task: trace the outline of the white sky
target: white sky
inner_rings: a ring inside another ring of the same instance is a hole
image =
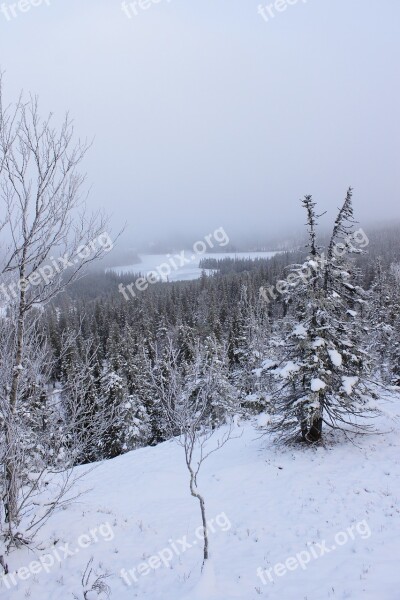
[[[355,186],[355,206],[359,220],[399,217],[400,100],[399,93],[400,3],[396,0],[311,0],[298,2],[266,23],[257,12],[258,0],[162,0],[129,20],[122,11],[120,0],[51,0],[9,20],[0,12],[0,65],[6,72],[7,97],[14,98],[20,88],[39,94],[43,109],[61,115],[67,108],[75,118],[78,135],[96,139],[85,164],[91,189],[90,202],[113,213],[116,226],[127,219],[132,238],[153,238],[162,230],[193,232],[202,236],[222,225],[228,233],[242,229],[277,232],[305,222],[298,199],[309,192],[332,217],[349,184]]]

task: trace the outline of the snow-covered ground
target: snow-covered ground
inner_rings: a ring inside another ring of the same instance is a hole
[[[248,422],[244,424],[243,433],[210,457],[200,475],[199,484],[205,495],[210,529],[211,560],[201,574],[202,556],[199,526],[200,518],[198,502],[189,495],[188,478],[181,449],[173,440],[152,448],[142,449],[97,466],[79,486],[91,489],[80,501],[55,514],[40,533],[41,545],[36,551],[20,550],[7,558],[11,572],[27,566],[18,573],[27,578],[14,587],[10,579],[0,587],[0,597],[9,600],[50,600],[83,599],[82,574],[91,557],[95,572],[112,574],[107,581],[114,600],[214,600],[267,598],[271,600],[400,600],[399,550],[400,546],[400,399],[394,396],[375,423],[380,433],[357,438],[354,443],[344,438],[327,436],[325,447],[276,449]],[[91,591],[86,600],[106,598]]]
[[[237,253],[213,253],[199,254],[185,249],[184,253],[168,254],[139,255],[141,262],[137,264],[121,267],[114,267],[110,269],[118,274],[135,273],[140,273],[145,275],[151,272],[155,272],[159,274],[160,279],[166,281],[172,281],[194,280],[200,278],[202,271],[199,265],[201,260],[205,258],[210,259],[214,258],[220,260],[225,258],[252,259],[262,258],[267,259],[273,257],[278,252],[259,252]],[[169,265],[169,273],[165,267],[161,265]],[[183,259],[188,262],[182,265]]]

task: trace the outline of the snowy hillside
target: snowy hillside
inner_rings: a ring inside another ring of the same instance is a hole
[[[106,598],[105,594],[91,591],[84,596],[81,578],[91,557],[97,575],[109,573],[110,577],[104,580],[110,588],[112,599],[184,600],[277,599],[294,600],[396,600],[400,597],[398,564],[400,531],[400,404],[397,396],[384,405],[384,415],[375,422],[381,434],[358,438],[353,442],[327,436],[325,447],[274,449],[267,438],[260,438],[254,424],[244,423],[242,436],[232,440],[219,452],[211,456],[200,475],[199,487],[205,494],[209,524],[211,559],[201,575],[202,553],[199,531],[200,515],[197,501],[190,496],[182,448],[172,440],[153,448],[141,449],[100,465],[89,473],[79,486],[90,490],[85,496],[53,516],[39,536],[43,541],[36,552],[21,550],[7,558],[11,574],[2,582],[0,596],[6,600],[40,599],[53,600]],[[86,592],[97,577],[92,572]]]

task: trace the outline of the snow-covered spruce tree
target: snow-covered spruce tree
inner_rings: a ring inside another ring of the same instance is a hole
[[[124,406],[125,408],[127,418],[125,422],[125,445],[123,449],[124,452],[146,446],[149,444],[151,437],[151,423],[147,408],[141,394],[133,393],[135,394],[129,395]]]
[[[128,394],[126,382],[123,377],[116,372],[105,367],[101,380],[101,402],[103,411],[110,423],[109,428],[105,430],[100,442],[101,458],[105,459],[114,458],[138,447],[146,445],[151,433],[150,419],[143,401],[147,390],[143,389],[143,399],[140,393]]]
[[[119,453],[123,453],[149,444],[152,439],[151,420],[149,412],[152,400],[145,374],[145,364],[144,355],[146,351],[138,340],[137,334],[131,326],[125,326],[123,337],[114,327],[106,343],[107,351],[107,359],[103,360],[103,365],[108,365],[108,367],[103,366],[103,370],[108,374],[102,384],[103,391],[107,381],[108,389],[103,395],[105,399],[110,396],[110,378],[119,378],[121,391],[110,404],[114,404],[117,408],[116,413],[115,434],[119,441]],[[114,392],[118,391],[113,384]],[[119,399],[119,403],[114,401]]]
[[[142,348],[139,342],[132,338],[126,368],[126,373],[128,389],[129,394],[127,404],[130,404],[129,413],[129,436],[130,440],[129,449],[133,449],[151,444],[153,440],[152,419],[152,410],[153,398],[148,379],[146,377],[146,349]]]
[[[64,351],[63,362],[63,375],[61,379],[60,402],[60,415],[62,420],[60,431],[64,438],[65,453],[68,458],[68,467],[114,457],[124,452],[128,423],[124,422],[124,418],[129,411],[125,382],[121,377],[108,367],[106,362],[101,370],[98,364],[98,349],[91,339],[75,338],[71,332],[65,332],[62,340]]]
[[[284,322],[285,339],[279,367],[273,371],[278,382],[274,400],[274,411],[269,428],[278,434],[276,440],[287,443],[300,439],[311,444],[322,438],[323,423],[334,429],[362,431],[367,431],[372,427],[359,421],[372,413],[367,404],[371,395],[366,377],[369,369],[369,357],[364,348],[364,334],[358,316],[358,307],[365,302],[363,290],[352,285],[352,267],[348,255],[358,251],[353,245],[353,225],[352,190],[349,189],[344,204],[337,217],[326,255],[320,252],[316,239],[317,216],[312,196],[306,196],[302,204],[308,213],[309,257],[303,265],[294,265],[285,283],[281,286],[289,301],[290,310]]]
[[[396,320],[398,313],[399,305],[397,301],[396,284],[396,280],[393,274],[384,267],[382,258],[380,256],[376,261],[374,267],[374,278],[371,286],[368,292],[369,297],[368,318],[372,334],[369,339],[369,348],[379,369],[380,376],[385,383],[390,383],[391,379],[391,371],[390,366],[392,354],[396,336]]]
[[[145,346],[139,351],[137,356],[140,360],[141,370],[140,374],[137,380],[139,384],[138,393],[143,403],[149,418],[150,427],[149,444],[154,446],[168,439],[169,436],[168,429],[162,405],[164,394],[164,386],[171,383],[170,377],[171,371],[170,355],[168,349],[168,345],[163,336],[155,342],[148,340]]]
[[[392,285],[391,294],[391,302],[389,316],[389,322],[393,325],[390,343],[389,359],[390,371],[390,382],[394,385],[400,387],[400,264],[394,263],[390,267],[390,273]]]
[[[395,332],[392,343],[391,348],[391,381],[392,385],[400,387],[400,317],[398,317],[395,328]]]
[[[101,378],[100,393],[102,407],[105,414],[109,414],[108,420],[112,423],[104,432],[99,442],[101,457],[107,459],[116,457],[122,454],[128,449],[129,439],[128,435],[129,429],[129,424],[125,421],[130,415],[130,405],[127,400],[127,391],[125,381],[117,372],[113,370],[106,364]]]
[[[262,298],[256,293],[251,294],[247,286],[243,286],[237,309],[239,316],[233,322],[233,326],[240,322],[240,328],[230,328],[229,347],[229,354],[231,370],[230,377],[233,385],[237,388],[241,406],[246,414],[258,414],[264,411],[269,401],[269,395],[263,384],[259,367],[260,361],[266,354],[271,342],[271,325],[268,313],[268,306]]]

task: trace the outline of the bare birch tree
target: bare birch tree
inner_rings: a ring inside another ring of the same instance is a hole
[[[148,361],[148,374],[159,396],[170,434],[184,450],[185,463],[189,473],[190,494],[198,500],[201,513],[203,536],[203,566],[209,558],[209,542],[205,499],[198,486],[198,478],[202,467],[207,459],[226,444],[233,436],[234,426],[232,418],[233,414],[227,416],[229,423],[226,429],[221,433],[211,428],[213,407],[215,407],[215,391],[218,387],[218,382],[223,377],[221,370],[223,364],[218,356],[208,355],[206,350],[198,341],[192,349],[193,360],[188,364],[182,363],[180,351],[176,347],[172,338],[168,337],[162,360],[157,361],[157,350],[155,349],[156,361],[154,366]],[[226,404],[226,399],[221,397],[221,405]]]
[[[82,194],[85,177],[78,171],[88,149],[88,143],[75,140],[73,124],[68,114],[59,126],[53,124],[54,120],[51,114],[43,120],[40,116],[38,99],[30,96],[26,101],[21,94],[15,105],[4,105],[3,78],[0,73],[0,226],[3,239],[0,257],[0,293],[5,297],[5,306],[14,312],[11,349],[11,356],[7,357],[8,370],[1,383],[4,397],[3,410],[6,417],[4,425],[5,444],[4,481],[3,501],[9,536],[18,540],[19,512],[18,508],[21,485],[20,458],[22,450],[16,427],[21,411],[23,373],[26,368],[26,329],[29,316],[35,308],[42,306],[83,273],[85,265],[101,257],[105,250],[104,238],[110,239],[105,229],[106,223],[101,214],[88,214]]]

